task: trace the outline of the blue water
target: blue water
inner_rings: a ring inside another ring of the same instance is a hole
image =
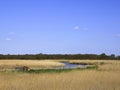
[[[68,69],[77,68],[86,68],[88,66],[86,65],[76,64],[72,64],[67,62],[63,62],[64,66],[65,64],[64,69]]]

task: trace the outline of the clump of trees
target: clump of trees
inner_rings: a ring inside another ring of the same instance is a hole
[[[114,54],[108,55],[107,55],[104,53],[103,53],[99,55],[95,54],[31,54],[17,55],[9,55],[11,54],[6,55],[0,54],[0,59],[39,59],[37,60],[46,59],[69,59],[67,60],[76,59],[93,59],[91,60],[95,59],[93,60],[98,59],[104,60],[102,59],[109,60],[120,60],[120,56],[115,56]]]

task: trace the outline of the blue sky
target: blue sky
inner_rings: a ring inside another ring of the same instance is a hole
[[[79,54],[77,53],[86,54],[102,54],[100,53],[113,54],[120,55],[120,0],[0,0],[0,54],[34,54],[38,53],[51,54]]]

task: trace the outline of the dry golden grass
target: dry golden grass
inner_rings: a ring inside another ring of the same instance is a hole
[[[120,71],[120,60],[71,60],[68,62],[73,63],[80,63],[80,64],[84,63],[89,64],[98,65],[100,71],[101,70],[114,71],[115,70],[116,71]]]
[[[48,60],[0,60],[0,68],[1,70],[10,69],[14,69],[15,67],[22,66],[28,66],[28,67],[33,69],[42,68],[47,68],[58,67],[63,66],[65,65],[61,63]]]
[[[65,73],[55,73],[49,74],[51,73],[43,74],[20,74],[2,73],[0,75],[0,90],[120,90],[120,80],[119,75],[120,77],[120,72],[113,72],[100,71],[90,70],[86,70],[84,71],[73,71]]]
[[[83,64],[81,63],[92,64],[97,64],[97,65],[102,63],[105,64],[109,64],[118,62],[120,61],[114,60],[69,60],[70,63],[79,63]]]
[[[4,72],[0,72],[0,90],[120,90],[120,61],[115,61],[109,60],[111,61],[106,60],[98,61],[100,60],[92,61],[89,60],[87,61],[76,60],[72,61],[72,59],[70,62],[92,62],[95,63],[96,61],[99,66],[99,70],[76,70],[68,72],[60,73],[48,73],[38,74],[20,73]],[[98,64],[98,62],[103,62],[106,64]]]

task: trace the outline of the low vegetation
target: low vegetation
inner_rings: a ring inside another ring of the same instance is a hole
[[[71,60],[68,62],[75,63],[79,63],[90,64],[88,68],[89,69],[82,69],[84,70],[78,69],[72,70],[70,69],[61,71],[51,69],[37,70],[26,73],[21,73],[13,72],[15,73],[9,72],[0,72],[0,82],[1,82],[0,86],[0,90],[120,90],[120,61],[114,60],[76,60]],[[53,63],[56,65],[55,63],[59,63],[61,61],[68,61],[66,60],[60,60]],[[58,72],[56,73],[46,73],[47,72]],[[50,62],[53,62],[51,59]],[[10,63],[14,63],[14,61]],[[94,63],[94,68],[93,66]],[[45,73],[43,73],[44,71]],[[49,60],[48,61],[49,63]]]
[[[119,75],[120,77],[120,72],[109,71],[105,71],[87,70],[78,71],[74,70],[76,71],[58,73],[47,73],[39,74],[19,73],[15,74],[9,73],[0,73],[0,82],[1,82],[0,86],[0,90],[120,90],[120,80]]]
[[[65,65],[59,62],[56,62],[48,60],[39,60],[41,61],[37,60],[0,60],[0,70],[4,71],[2,70],[8,70],[15,69],[17,67],[27,66],[28,67],[31,69],[38,69],[43,68],[41,69],[45,68],[49,68],[62,67]]]
[[[117,70],[115,71],[120,71],[120,61],[118,60],[71,60],[67,62],[72,63],[76,63],[74,64],[78,63],[76,64],[82,64],[93,65],[97,65],[98,66],[98,70],[104,71],[102,70],[111,71]]]

